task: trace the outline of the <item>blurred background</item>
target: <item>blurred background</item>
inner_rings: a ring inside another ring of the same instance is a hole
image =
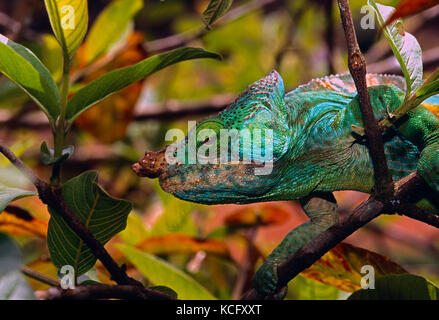
[[[236,0],[228,13],[207,31],[200,17],[208,4],[208,0],[145,0],[143,7],[135,12],[125,14],[127,20],[123,29],[112,29],[110,20],[103,36],[116,39],[110,48],[98,53],[90,53],[87,40],[73,59],[72,92],[108,71],[135,63],[152,55],[183,46],[193,46],[220,53],[223,61],[199,60],[183,62],[165,69],[121,91],[87,111],[75,121],[67,142],[75,147],[75,153],[63,166],[63,181],[91,168],[98,171],[100,184],[113,196],[130,200],[134,205],[134,212],[129,215],[127,228],[106,246],[117,261],[127,263],[129,273],[145,282],[151,281],[128,261],[114,244],[125,243],[156,256],[190,275],[216,297],[225,299],[238,298],[249,286],[254,270],[292,228],[307,220],[297,201],[262,203],[242,206],[234,205],[205,206],[182,201],[162,192],[155,180],[137,178],[129,166],[143,156],[144,150],[157,150],[165,145],[164,136],[169,128],[180,128],[187,132],[187,120],[199,120],[222,109],[250,84],[275,69],[281,73],[288,91],[312,79],[330,74],[347,72],[347,59],[345,41],[335,0]],[[378,253],[383,261],[392,260],[404,269],[439,283],[439,231],[431,226],[397,215],[379,217],[348,238],[346,243]],[[53,145],[51,132],[45,117],[31,100],[6,78],[0,76],[0,141],[9,146],[42,177],[49,179],[51,171],[41,163],[40,146],[43,140]],[[0,0],[0,33],[32,50],[47,66],[56,80],[60,82],[62,64],[59,46],[52,34],[43,0]],[[51,264],[45,241],[49,216],[45,208],[35,196],[14,202],[0,216],[0,231],[12,236],[20,243],[27,265],[37,271],[56,277],[56,268]],[[333,266],[316,265],[313,270],[296,278],[290,286],[288,299],[338,299],[359,288],[361,259],[368,259],[367,253],[352,248],[353,255],[327,255]],[[365,30],[359,27],[364,14],[359,11],[366,1],[350,1],[361,49],[366,56],[369,73],[401,73],[386,41],[378,37],[374,29]],[[439,6],[405,20],[406,30],[415,35],[423,50],[425,75],[439,66]],[[368,196],[357,192],[335,192],[341,215],[348,213]],[[0,163],[0,179],[18,187],[28,186],[26,181],[1,158]],[[89,0],[89,30],[103,11],[113,1]],[[99,263],[89,276],[109,283],[109,276]],[[32,280],[33,290],[41,290],[48,287]],[[380,1],[395,6],[398,1]],[[342,268],[344,259],[352,268]],[[338,251],[347,253],[347,246]]]

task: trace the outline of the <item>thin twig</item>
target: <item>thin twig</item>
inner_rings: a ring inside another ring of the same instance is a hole
[[[146,299],[157,300],[168,300],[170,299],[168,295],[145,288],[134,285],[108,285],[100,284],[98,285],[80,285],[73,289],[64,290],[59,287],[53,287],[47,290],[39,292],[38,297],[45,300],[86,300],[109,299],[146,300]]]
[[[22,266],[21,269],[22,273],[29,277],[38,281],[45,284],[52,286],[59,286],[59,281],[53,278],[38,272],[26,266]]]
[[[37,188],[41,201],[58,213],[72,230],[80,237],[93,253],[102,263],[110,273],[113,280],[120,285],[134,285],[146,290],[140,282],[127,276],[127,275],[123,268],[119,267],[103,246],[84,225],[70,208],[62,196],[60,189],[56,189],[52,187],[47,183],[37,177],[30,168],[25,165],[13,152],[6,147],[0,144],[0,152],[6,156],[12,164],[25,174],[33,183]]]
[[[433,215],[411,205],[406,202],[414,192],[421,192],[428,187],[424,180],[417,173],[413,173],[397,182],[393,185],[387,166],[381,133],[372,111],[366,81],[366,65],[358,45],[354,29],[349,5],[347,0],[338,0],[343,25],[347,42],[349,68],[356,85],[358,94],[371,156],[374,167],[375,183],[375,192],[367,200],[362,203],[350,214],[345,216],[337,223],[332,226],[298,250],[279,266],[277,270],[278,280],[277,290],[283,288],[292,279],[315,262],[338,243],[382,213],[388,213],[401,212],[415,219],[423,221],[432,225],[439,226],[437,219]],[[244,294],[243,299],[262,299],[266,297],[260,295],[254,288]]]

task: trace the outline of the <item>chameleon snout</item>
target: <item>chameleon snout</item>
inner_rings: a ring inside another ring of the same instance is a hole
[[[156,178],[160,176],[164,171],[167,165],[165,157],[166,148],[156,152],[150,151],[146,151],[144,157],[136,163],[132,165],[132,169],[137,175],[141,177]]]

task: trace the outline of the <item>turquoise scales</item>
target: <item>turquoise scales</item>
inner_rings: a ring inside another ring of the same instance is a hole
[[[351,125],[364,126],[353,81],[349,74],[332,76],[314,80],[285,94],[282,78],[275,70],[269,75],[253,84],[237,97],[235,101],[217,116],[206,120],[197,125],[196,131],[210,127],[217,135],[220,129],[248,129],[273,130],[273,169],[269,175],[254,175],[254,169],[261,165],[254,162],[247,164],[168,164],[165,159],[165,149],[158,152],[147,152],[139,162],[133,165],[133,169],[139,176],[158,177],[163,189],[181,199],[206,204],[233,203],[246,203],[277,200],[299,200],[310,220],[289,233],[277,248],[272,252],[253,278],[254,287],[263,294],[272,294],[276,287],[277,277],[276,273],[277,265],[303,245],[337,221],[336,202],[331,192],[338,190],[354,190],[369,192],[373,185],[373,169],[366,145],[352,136]],[[402,119],[398,125],[385,134],[385,152],[393,178],[397,180],[416,170],[420,173],[432,188],[431,193],[418,201],[418,205],[438,214],[439,168],[439,119],[423,106],[419,106]],[[368,74],[367,79],[371,101],[375,116],[379,120],[384,118],[401,104],[404,98],[404,79],[398,76]],[[423,104],[439,108],[439,96],[434,96]],[[200,147],[209,140],[198,142]]]

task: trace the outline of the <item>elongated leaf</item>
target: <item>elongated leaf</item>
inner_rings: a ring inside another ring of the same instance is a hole
[[[439,79],[434,81],[433,81],[420,88],[416,93],[416,98],[421,100],[423,101],[428,98],[439,93]]]
[[[18,246],[11,238],[0,232],[0,277],[13,270],[18,270],[21,266],[22,255]]]
[[[163,285],[168,287],[175,291],[180,299],[190,299],[211,300],[215,298],[210,292],[188,275],[163,260],[126,245],[118,244],[117,248],[121,250],[130,262],[146,277],[153,283],[156,285]]]
[[[79,47],[86,33],[88,25],[88,5],[87,0],[45,0],[45,4],[52,28],[53,31],[64,52],[71,58]]]
[[[399,275],[389,275],[376,280],[375,289],[362,289],[353,293],[348,299],[351,300],[438,300],[439,296],[439,289],[430,282],[424,278],[419,276],[408,274],[401,274]]]
[[[127,217],[133,207],[130,202],[113,198],[106,193],[97,183],[97,173],[93,171],[88,171],[66,182],[62,187],[62,194],[67,203],[80,219],[96,238],[99,241],[103,244],[109,241],[112,237],[125,228]],[[48,229],[47,240],[49,250],[53,263],[59,268],[65,265],[70,265],[74,267],[78,276],[86,272],[95,265],[96,258],[91,251],[54,210],[50,208],[51,216]]]
[[[406,270],[386,257],[371,251],[348,244],[344,243],[340,243],[310,267],[300,274],[306,277],[337,288],[344,291],[351,292],[355,291],[361,288],[361,279],[365,275],[361,273],[361,268],[365,265],[371,265],[374,269],[376,278],[384,276],[388,274],[397,274],[406,273]]]
[[[233,0],[211,0],[208,5],[208,6],[202,15],[202,19],[205,24],[208,28],[218,19],[224,15],[230,8],[233,2]]]
[[[0,277],[0,300],[34,300],[35,298],[34,293],[28,282],[26,280],[22,273],[18,270],[14,270]]]
[[[143,0],[115,0],[108,5],[100,14],[93,25],[85,42],[85,59],[87,63],[91,63],[100,56],[108,51],[123,35],[133,18],[143,7]]]
[[[41,59],[44,64],[51,73],[56,83],[60,83],[62,78],[63,68],[63,54],[62,49],[59,44],[56,38],[51,34],[43,34],[42,37],[42,46]]]
[[[178,49],[151,57],[131,66],[119,69],[106,74],[95,80],[78,91],[69,102],[67,108],[67,120],[73,120],[84,111],[113,93],[129,85],[141,80],[155,72],[160,70],[170,65],[187,60],[201,58],[211,58],[218,59],[222,58],[218,54],[206,51],[200,48],[192,48],[188,47]]]
[[[37,195],[37,193],[36,192],[10,187],[3,185],[0,184],[0,213],[3,212],[3,211],[10,202],[17,200],[24,197]]]
[[[398,20],[383,28],[383,32],[390,45],[392,50],[400,65],[406,80],[407,86],[407,90],[406,99],[413,92],[421,86],[423,74],[422,53],[420,46],[415,37],[409,33],[403,31],[402,20]],[[394,10],[393,7],[381,5],[372,0],[368,0],[368,4],[373,8],[376,13],[380,26],[384,26],[385,20],[389,18]]]
[[[58,89],[50,73],[37,57],[28,49],[8,39],[0,34],[0,71],[25,91],[40,107],[47,115],[52,122],[58,117],[59,111],[59,106],[60,98]]]

